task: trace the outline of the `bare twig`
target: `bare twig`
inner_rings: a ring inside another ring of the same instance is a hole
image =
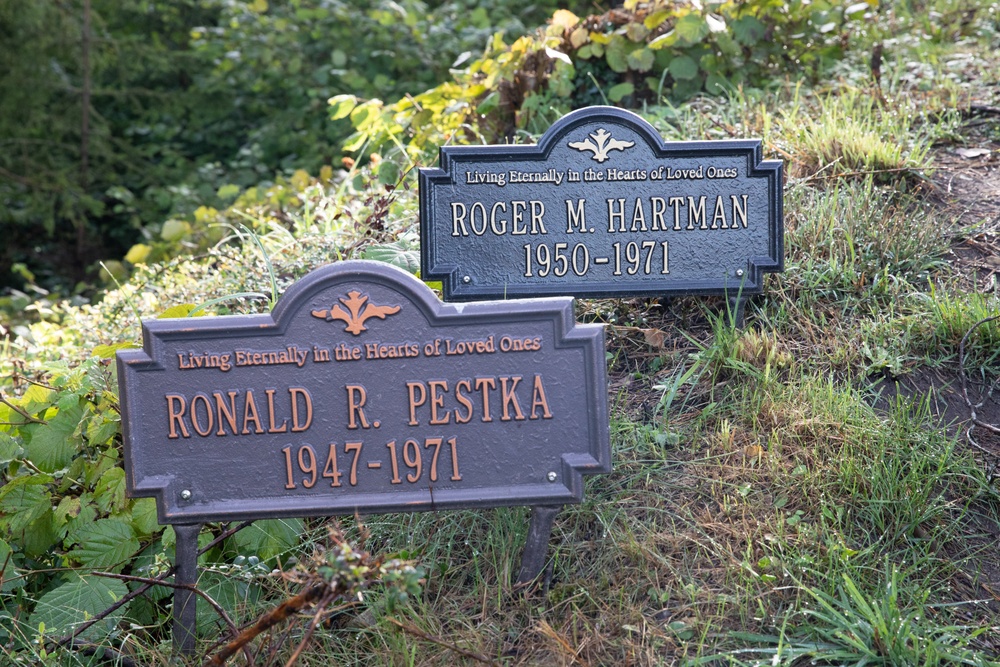
[[[210,605],[229,627],[233,635],[237,635],[239,631],[235,624],[222,607],[209,595],[192,584],[180,584],[172,582],[166,582],[159,579],[120,574],[116,573],[96,572],[90,573],[94,576],[118,579],[124,581],[130,581],[144,583],[154,586],[159,585],[176,589],[190,590],[204,599]]]
[[[960,342],[959,357],[959,364],[960,380],[963,399],[969,410],[971,421],[976,425],[996,433],[1000,433],[1000,427],[982,421],[977,417],[976,407],[969,398],[968,391],[968,382],[965,370],[966,350],[966,342],[974,331],[980,326],[995,320],[1000,319],[1000,315],[996,315],[978,321],[965,333]],[[981,447],[982,451],[988,451]]]
[[[43,424],[48,423],[43,420],[34,417],[21,407],[11,402],[0,393],[0,403],[3,403],[23,417],[26,421],[26,423],[36,423]],[[17,426],[22,424],[13,424]]]
[[[118,667],[139,667],[139,664],[129,657],[109,647],[97,644],[77,638],[67,647],[85,655],[94,655],[100,651],[106,661],[111,662]]]
[[[286,663],[284,667],[292,667],[311,639],[316,627],[322,618],[327,606],[341,594],[336,591],[330,591],[323,597],[317,605],[317,609],[302,639],[289,659]]]
[[[492,665],[499,665],[495,661],[480,654],[469,651],[435,636],[430,635],[415,627],[392,618],[388,618],[389,621],[404,631],[419,638],[438,645],[464,656],[485,664]]]
[[[115,611],[135,598],[143,594],[155,585],[163,584],[165,579],[175,574],[175,568],[172,566],[165,572],[152,580],[156,583],[146,583],[135,590],[130,592],[86,622],[79,625],[69,634],[60,638],[53,643],[58,646],[69,646],[78,635],[96,623],[102,620]],[[246,521],[228,529],[211,542],[198,551],[198,555],[203,554],[228,537],[250,525],[253,521]]]
[[[260,634],[285,620],[321,597],[329,589],[325,583],[317,583],[294,597],[284,601],[276,608],[260,617],[257,622],[240,633],[217,653],[209,658],[205,663],[206,667],[218,667],[225,665],[226,661]]]

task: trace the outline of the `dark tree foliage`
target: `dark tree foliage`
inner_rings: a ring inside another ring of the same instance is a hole
[[[543,23],[559,3],[552,0],[485,3],[470,0],[34,0],[0,0],[0,227],[5,241],[0,252],[0,286],[22,286],[26,271],[11,272],[12,265],[23,264],[43,286],[66,290],[79,281],[94,281],[98,259],[120,257],[133,242],[158,234],[160,223],[169,216],[185,215],[201,204],[220,204],[216,193],[224,184],[245,187],[272,179],[277,171],[303,168],[315,173],[321,165],[337,163],[346,129],[328,121],[326,99],[343,92],[390,98],[419,92],[447,78],[449,68],[456,60],[479,56],[489,36],[498,29],[515,36]]]

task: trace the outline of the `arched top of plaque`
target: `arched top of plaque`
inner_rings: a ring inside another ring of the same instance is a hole
[[[416,277],[385,263],[347,260],[319,268],[290,287],[270,314],[148,320],[143,323],[143,349],[119,351],[118,363],[127,492],[134,496],[155,496],[161,523],[514,505],[557,504],[580,501],[583,491],[582,476],[611,470],[603,326],[574,322],[572,300],[566,297],[462,304],[443,303]]]
[[[420,171],[421,261],[423,279],[442,281],[446,300],[461,300],[562,294],[599,297],[692,294],[750,294],[762,291],[763,273],[783,270],[782,162],[763,160],[760,140],[665,142],[653,126],[635,113],[612,107],[590,107],[570,113],[552,125],[536,145],[447,146],[440,150],[440,167]]]

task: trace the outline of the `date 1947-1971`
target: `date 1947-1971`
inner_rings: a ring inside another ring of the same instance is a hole
[[[344,442],[343,453],[349,461],[349,472],[341,472],[338,462],[338,447],[336,443],[330,443],[325,454],[325,461],[320,468],[320,455],[310,444],[303,444],[295,451],[291,445],[281,449],[284,459],[286,480],[284,488],[288,490],[296,489],[298,484],[309,490],[323,479],[329,479],[331,488],[342,487],[342,478],[346,473],[348,485],[355,487],[358,483],[358,469],[364,447],[361,441]],[[391,470],[390,483],[394,485],[402,484],[404,480],[412,484],[419,482],[426,472],[428,482],[439,481],[439,464],[443,444],[450,456],[450,481],[461,481],[457,452],[457,437],[426,437],[422,444],[414,439],[408,439],[400,446],[395,439],[386,443],[389,466]],[[384,462],[380,459],[369,459],[364,463],[369,470],[381,470]],[[449,471],[445,470],[442,474],[447,475]]]

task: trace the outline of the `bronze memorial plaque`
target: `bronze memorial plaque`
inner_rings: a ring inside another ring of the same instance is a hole
[[[445,305],[418,279],[390,265],[352,260],[320,268],[290,287],[271,314],[152,320],[143,323],[144,349],[118,352],[127,491],[133,496],[155,496],[161,523],[190,523],[219,520],[510,505],[552,505],[581,500],[583,475],[611,470],[603,326],[575,324],[570,297]]]
[[[440,168],[420,171],[421,249],[422,278],[442,281],[446,301],[548,295],[605,297],[695,294],[752,294],[762,292],[763,273],[783,270],[782,162],[764,161],[759,140],[664,142],[654,128],[637,114],[611,107],[589,107],[569,114],[554,124],[536,145],[448,146],[440,150]]]

